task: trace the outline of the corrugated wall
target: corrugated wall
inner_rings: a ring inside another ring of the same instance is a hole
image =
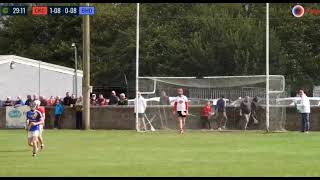
[[[27,94],[34,94],[34,93],[46,96],[46,97],[55,96],[59,96],[64,97],[66,90],[73,94],[74,90],[74,75],[57,72],[40,68],[40,74],[39,72],[39,68],[37,67],[16,63],[13,69],[10,69],[10,63],[0,64],[0,99],[4,100],[6,96],[10,96],[15,99],[19,95],[25,99]],[[78,77],[78,94],[82,94],[82,77]]]

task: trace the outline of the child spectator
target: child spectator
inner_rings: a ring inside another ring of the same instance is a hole
[[[58,100],[56,101],[55,110],[55,118],[54,127],[57,128],[61,129],[61,117],[63,113],[64,109],[63,105],[62,105],[60,100]]]
[[[209,100],[208,100],[204,107],[202,108],[201,115],[201,119],[202,127],[205,128],[203,129],[208,128],[209,130],[212,129],[211,123],[210,120],[211,116],[215,114],[214,113],[212,110],[211,104]]]

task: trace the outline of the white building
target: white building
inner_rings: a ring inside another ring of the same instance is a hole
[[[77,92],[78,96],[82,94],[82,82],[83,72],[77,69],[77,82],[75,80],[75,71],[74,69],[52,64],[43,62],[38,60],[35,60],[13,55],[0,55],[0,100],[4,100],[8,96],[12,97],[12,99],[16,99],[16,97],[20,95],[25,100],[27,95],[31,95],[35,94],[39,95],[43,95],[47,98],[51,96],[59,96],[64,97],[66,92],[70,92],[70,95]],[[77,83],[77,88],[76,88],[75,84]]]

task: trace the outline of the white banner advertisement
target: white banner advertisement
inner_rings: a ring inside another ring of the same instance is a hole
[[[16,107],[8,106],[6,108],[6,128],[25,128],[26,126],[26,114],[30,109],[30,107],[28,106],[20,106]]]

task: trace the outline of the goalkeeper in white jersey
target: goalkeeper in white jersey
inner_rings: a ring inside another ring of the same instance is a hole
[[[173,110],[174,114],[177,114],[177,119],[179,124],[179,128],[180,134],[183,134],[184,132],[185,123],[187,115],[189,115],[188,111],[189,103],[188,99],[187,97],[183,95],[183,90],[184,89],[180,88],[178,89],[177,90],[178,95],[179,94],[174,103],[174,107]]]

